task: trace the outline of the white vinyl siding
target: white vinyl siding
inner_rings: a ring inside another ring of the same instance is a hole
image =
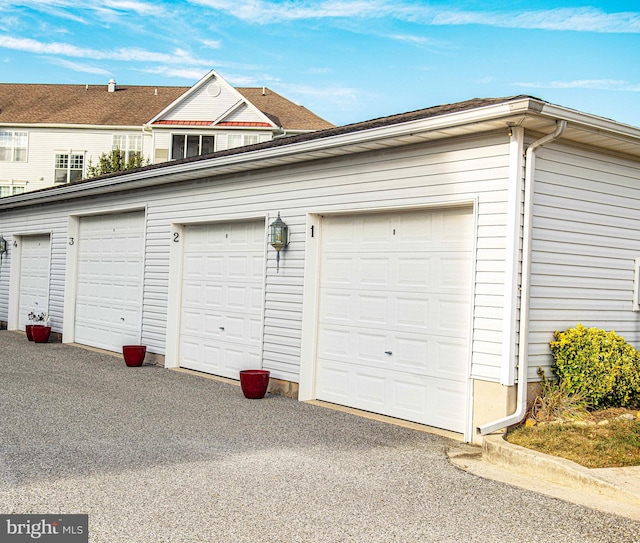
[[[213,121],[231,109],[244,98],[234,89],[223,82],[219,81],[215,82],[219,87],[220,93],[215,96],[211,95],[208,90],[210,85],[214,84],[214,80],[198,89],[163,116],[161,120],[180,121]]]
[[[232,113],[222,119],[222,121],[227,122],[258,122],[262,123],[267,121],[265,119],[258,116],[255,111],[247,105],[243,104],[232,112]]]
[[[613,330],[640,349],[640,313],[633,311],[633,289],[634,259],[640,257],[640,169],[637,164],[619,157],[596,154],[580,148],[556,145],[540,150],[536,163],[536,171],[532,249],[530,318],[529,377],[535,379],[538,366],[548,368],[552,361],[549,346],[554,330],[564,330],[577,324]]]
[[[26,186],[27,192],[54,186],[55,164],[55,154],[68,154],[70,149],[74,152],[82,152],[85,156],[85,167],[91,160],[91,164],[96,165],[102,153],[107,153],[112,149],[114,134],[120,133],[107,126],[104,130],[97,129],[76,129],[30,128],[28,138],[28,162],[2,162],[0,184],[5,184],[5,180],[28,182]],[[152,157],[152,136],[148,134],[142,134],[142,152],[145,157]],[[121,132],[127,134],[132,130]]]
[[[464,138],[310,162],[284,168],[274,168],[210,179],[197,179],[170,185],[159,185],[144,190],[110,194],[107,200],[72,200],[64,204],[29,209],[29,223],[50,225],[53,230],[53,272],[50,304],[56,318],[61,318],[64,276],[67,218],[69,214],[84,214],[107,207],[112,211],[122,207],[147,206],[142,341],[152,352],[164,354],[166,333],[176,333],[166,329],[169,270],[169,247],[172,242],[171,224],[235,220],[268,214],[271,222],[280,210],[283,220],[291,227],[291,243],[282,253],[279,272],[276,271],[276,252],[269,246],[267,253],[262,362],[275,378],[298,382],[302,328],[302,306],[305,250],[304,244],[307,213],[326,213],[365,209],[376,210],[439,206],[444,203],[477,201],[477,263],[472,374],[476,377],[499,381],[502,347],[503,264],[505,253],[507,181],[509,168],[509,144],[505,134]],[[2,217],[4,235],[25,227],[20,212],[12,211]],[[6,319],[6,307],[0,307],[0,319]],[[0,288],[6,288],[4,274],[0,279]]]

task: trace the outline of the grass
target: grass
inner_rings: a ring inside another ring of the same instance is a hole
[[[632,413],[637,416],[637,412],[624,409],[609,409],[590,413],[586,419],[576,424],[572,422],[552,423],[520,426],[508,432],[506,438],[508,442],[531,449],[567,459],[589,468],[639,466],[640,462],[640,419],[628,420],[618,420],[618,416],[624,413]],[[609,422],[602,424],[597,424],[604,420]]]

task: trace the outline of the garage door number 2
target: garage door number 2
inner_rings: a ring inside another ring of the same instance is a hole
[[[174,232],[173,235],[173,242],[179,243],[180,241],[180,233],[178,232]]]

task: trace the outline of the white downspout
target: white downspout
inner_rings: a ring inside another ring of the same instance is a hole
[[[495,431],[518,423],[525,417],[527,407],[528,363],[529,305],[530,285],[531,247],[533,211],[535,150],[560,137],[566,129],[567,124],[566,120],[559,120],[555,131],[532,143],[527,149],[525,156],[525,185],[522,264],[522,274],[518,363],[518,382],[516,411],[511,415],[481,426],[476,429],[483,436]]]

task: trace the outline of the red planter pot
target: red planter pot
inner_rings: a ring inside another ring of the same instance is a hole
[[[26,325],[25,328],[25,330],[27,338],[29,341],[33,341],[33,337],[32,332],[33,325]]]
[[[266,370],[243,370],[239,372],[240,374],[240,383],[244,396],[249,399],[258,399],[263,398],[266,393],[269,383],[269,378],[270,372]]]
[[[33,325],[31,331],[32,336],[34,342],[39,343],[45,343],[49,341],[51,331],[51,327],[47,326],[37,325]]]
[[[146,354],[146,346],[138,345],[128,345],[122,347],[123,355],[126,365],[130,367],[138,367],[142,365]]]

